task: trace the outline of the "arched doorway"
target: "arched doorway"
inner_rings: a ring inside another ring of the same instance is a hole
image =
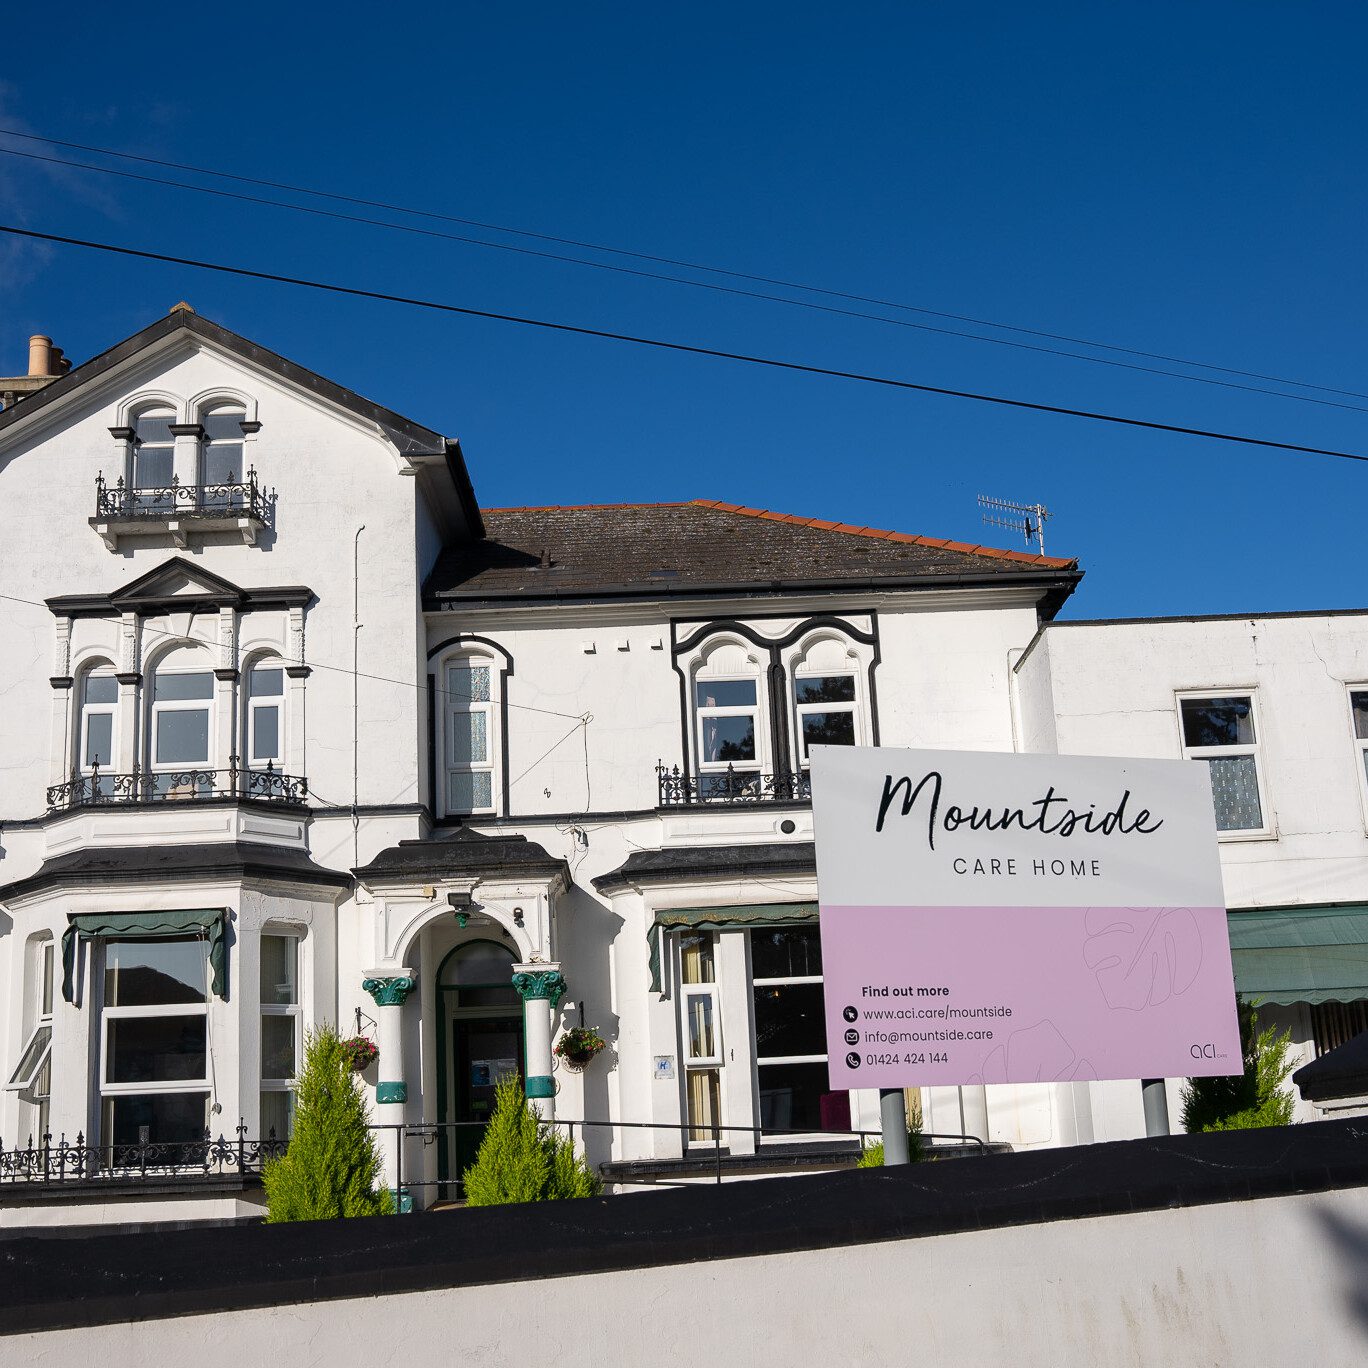
[[[445,956],[437,971],[439,1109],[443,1122],[462,1123],[444,1131],[438,1158],[443,1197],[460,1196],[460,1175],[474,1160],[492,1111],[497,1081],[511,1072],[525,1078],[524,1021],[522,1003],[511,981],[516,951],[493,940],[472,940],[459,945]]]

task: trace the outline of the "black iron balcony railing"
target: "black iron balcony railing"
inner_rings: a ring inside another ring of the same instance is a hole
[[[238,757],[232,756],[227,770],[192,768],[169,770],[134,769],[127,773],[102,772],[97,765],[87,774],[73,772],[67,782],[47,788],[47,804],[49,812],[93,805],[205,800],[231,798],[303,805],[308,793],[307,779],[276,772],[270,762],[264,771],[237,766]]]
[[[264,1163],[285,1153],[286,1141],[276,1137],[273,1128],[264,1139],[248,1139],[246,1125],[240,1122],[233,1139],[221,1135],[214,1140],[206,1127],[202,1139],[183,1142],[146,1142],[131,1144],[88,1144],[80,1133],[72,1145],[63,1136],[55,1142],[50,1134],[29,1141],[27,1147],[6,1148],[0,1143],[0,1191],[8,1186],[101,1182],[119,1183],[259,1174]]]
[[[96,482],[96,521],[110,521],[233,518],[249,518],[267,524],[273,499],[258,483],[257,473],[252,467],[244,480],[196,485],[180,484],[174,475],[169,485],[161,487],[128,487],[122,477],[108,485],[100,473]]]
[[[729,765],[726,770],[694,773],[657,763],[658,804],[661,808],[700,805],[737,805],[757,803],[803,803],[811,800],[810,776],[806,771],[766,773],[756,770],[739,770]]]

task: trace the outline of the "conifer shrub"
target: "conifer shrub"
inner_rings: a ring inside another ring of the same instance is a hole
[[[1240,1075],[1188,1079],[1183,1091],[1182,1125],[1190,1133],[1291,1125],[1294,1103],[1292,1092],[1284,1086],[1296,1063],[1288,1058],[1292,1042],[1290,1032],[1271,1027],[1259,1030],[1256,1004],[1240,1003],[1241,1034],[1245,1069]]]
[[[920,1115],[909,1117],[908,1140],[909,1163],[921,1162],[925,1158]],[[884,1145],[882,1140],[865,1147],[862,1151],[857,1167],[863,1168],[884,1167]]]
[[[306,1035],[293,1132],[285,1154],[263,1166],[263,1181],[267,1198],[267,1221],[272,1223],[393,1214],[393,1195],[380,1183],[382,1161],[368,1126],[369,1117],[361,1087],[353,1075],[351,1059],[334,1029],[324,1026]]]
[[[600,1190],[599,1180],[576,1153],[570,1139],[544,1123],[526,1104],[521,1079],[511,1074],[497,1084],[494,1110],[473,1164],[463,1174],[465,1197],[468,1206],[483,1206],[595,1196]]]

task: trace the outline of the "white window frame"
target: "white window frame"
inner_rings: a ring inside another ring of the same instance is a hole
[[[51,937],[46,937],[32,945],[33,964],[30,990],[33,1025],[25,1038],[14,1069],[4,1087],[5,1091],[17,1092],[34,1110],[34,1139],[41,1144],[48,1131],[50,1099],[54,993],[55,989],[55,943]],[[39,1092],[36,1088],[46,1068],[48,1092]],[[36,1045],[37,1051],[24,1070],[25,1058]]]
[[[701,672],[693,674],[691,702],[694,719],[693,732],[697,771],[701,775],[726,774],[729,770],[747,774],[762,771],[764,764],[766,737],[763,725],[765,698],[763,678],[759,673],[738,673],[716,674]],[[751,761],[704,761],[704,723],[707,718],[748,717],[753,721],[754,757]],[[698,691],[701,686],[735,682],[751,683],[755,691],[754,705],[703,705],[698,702]]]
[[[852,718],[852,746],[862,745],[865,738],[863,726],[864,715],[860,671],[853,660],[849,669],[800,668],[793,671],[791,684],[795,723],[794,741],[800,768],[806,770],[810,764],[803,724],[804,717],[810,714],[848,713]],[[853,700],[847,703],[803,703],[799,701],[799,684],[806,679],[836,678],[849,677],[852,681]]]
[[[244,723],[243,767],[250,770],[257,765],[272,765],[277,772],[284,769],[287,750],[287,712],[288,686],[284,659],[268,655],[255,658],[249,664],[246,672],[243,691],[245,716]],[[258,756],[256,752],[256,712],[273,707],[277,714],[277,752],[268,756]],[[252,692],[252,677],[255,671],[262,670],[278,670],[281,676],[281,693],[254,698]]]
[[[720,932],[710,929],[683,928],[670,937],[673,954],[674,981],[678,987],[678,1017],[682,1132],[686,1148],[713,1147],[712,1133],[696,1133],[689,1115],[689,1074],[711,1072],[716,1075],[716,1105],[720,1144],[727,1144],[725,1088],[721,982],[722,970],[722,948]],[[706,983],[684,983],[683,943],[685,935],[701,935],[710,938],[713,980]],[[690,1013],[692,1002],[702,999],[709,1002],[713,1050],[710,1055],[691,1056]]]
[[[260,1017],[290,1017],[293,1021],[295,1075],[287,1080],[269,1079],[261,1072],[258,1080],[260,1093],[288,1093],[297,1096],[299,1083],[298,1070],[300,1066],[303,1046],[303,991],[302,987],[303,953],[303,933],[298,929],[280,926],[268,926],[261,934],[262,942],[269,937],[290,941],[293,945],[294,965],[294,1001],[288,1004],[259,1001]],[[276,1136],[277,1141],[286,1142],[289,1134]],[[261,1126],[261,1139],[266,1139],[264,1121]],[[265,1030],[262,1022],[262,1046],[264,1050]],[[265,963],[259,946],[259,963]],[[260,1072],[261,1062],[259,1057],[257,1066]]]
[[[1368,827],[1368,736],[1360,737],[1357,732],[1355,724],[1353,701],[1354,696],[1361,694],[1368,696],[1368,682],[1347,686],[1346,695],[1349,711],[1349,724],[1350,734],[1355,750],[1356,765],[1365,823]]]
[[[442,731],[441,774],[443,812],[448,816],[498,813],[500,806],[500,771],[502,744],[499,729],[501,675],[498,662],[491,656],[482,654],[458,654],[442,658],[440,675]],[[458,761],[454,755],[456,720],[473,714],[483,714],[485,718],[485,759],[481,761]],[[452,776],[456,774],[483,774],[490,775],[490,801],[488,805],[466,809],[456,805],[452,799]],[[489,699],[482,701],[472,701],[456,694],[450,679],[452,670],[470,671],[478,668],[486,669],[489,677]]]
[[[102,1145],[108,1149],[115,1142],[105,1135],[105,1099],[123,1096],[186,1094],[206,1094],[206,1105],[212,1094],[210,1075],[212,1067],[211,1009],[207,958],[208,948],[204,938],[191,936],[146,937],[149,944],[170,941],[189,941],[202,946],[206,960],[204,967],[205,996],[201,1003],[173,1003],[122,1007],[105,1003],[108,944],[121,942],[117,935],[101,942],[95,970],[98,975],[100,1012],[97,1086],[99,1097],[99,1130]],[[128,1083],[108,1082],[110,1022],[122,1019],[161,1018],[174,1016],[202,1016],[205,1020],[205,1072],[200,1079],[180,1079],[158,1082],[146,1080]],[[137,940],[130,938],[127,943],[136,944]]]
[[[106,773],[115,769],[119,743],[119,691],[114,666],[108,662],[100,662],[82,670],[76,695],[76,755],[78,772],[85,777],[91,775],[95,767],[88,761],[89,749],[88,741],[89,719],[93,716],[110,716],[111,722],[110,759],[105,767]],[[92,676],[115,681],[115,697],[111,702],[86,704],[85,693]]]
[[[238,435],[232,439],[218,439],[219,443],[226,445],[236,445],[240,450],[240,467],[234,474],[233,483],[244,483],[246,479],[245,469],[247,461],[246,444],[246,435],[239,426],[247,417],[244,405],[239,401],[224,400],[220,402],[213,402],[198,411],[197,421],[201,429],[206,429],[206,419],[214,416],[227,414],[236,418],[239,425]],[[219,483],[208,478],[208,466],[215,440],[210,438],[206,430],[199,444],[197,477],[202,486]]]
[[[1272,809],[1262,753],[1264,732],[1257,687],[1233,685],[1229,687],[1181,691],[1176,693],[1175,712],[1180,753],[1185,759],[1204,760],[1250,756],[1254,759],[1257,788],[1263,825],[1256,829],[1217,830],[1218,841],[1233,842],[1276,838]],[[1208,747],[1191,747],[1187,745],[1183,720],[1183,702],[1188,701],[1200,702],[1245,698],[1249,700],[1255,739],[1254,743]]]
[[[163,484],[154,483],[145,485],[138,484],[139,465],[138,452],[140,447],[150,445],[138,441],[137,435],[137,424],[144,419],[165,419],[173,426],[179,421],[175,406],[164,402],[152,402],[144,405],[130,415],[128,427],[133,433],[128,442],[128,457],[127,486],[134,500],[140,499],[139,491],[144,489],[153,490],[167,488],[173,483],[175,472],[175,436],[170,434],[168,443],[150,444],[156,451],[165,450],[169,452],[171,461],[171,474]],[[176,511],[168,497],[155,506],[171,517]]]
[[[213,666],[206,661],[202,668],[162,669],[158,663],[151,672],[147,697],[148,702],[147,771],[152,774],[198,771],[210,773],[217,769],[216,743],[216,723],[217,691]],[[161,715],[172,712],[201,711],[206,711],[206,755],[203,761],[160,762],[156,759]],[[158,677],[208,675],[210,688],[207,698],[158,701],[155,695]],[[169,797],[173,795],[158,793],[157,797]]]
[[[746,960],[751,1039],[751,1079],[753,1091],[754,1123],[757,1136],[762,1140],[766,1134],[761,1117],[759,1069],[763,1066],[817,1063],[828,1063],[828,1052],[788,1056],[760,1056],[755,1020],[754,993],[755,988],[808,984],[821,984],[824,993],[824,974],[758,978],[754,976],[751,937],[754,927],[746,930]],[[831,1135],[841,1133],[819,1131],[770,1133],[778,1143],[797,1142],[821,1139],[830,1140]],[[808,929],[801,924],[786,929]],[[810,929],[817,935],[818,929],[814,923]]]

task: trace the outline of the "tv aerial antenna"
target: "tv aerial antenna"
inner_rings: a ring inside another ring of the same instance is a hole
[[[1003,527],[1022,533],[1028,547],[1033,541],[1038,545],[1039,554],[1044,555],[1044,522],[1053,515],[1043,504],[1038,503],[1030,505],[979,495],[978,503],[983,512],[982,519],[985,524]]]

